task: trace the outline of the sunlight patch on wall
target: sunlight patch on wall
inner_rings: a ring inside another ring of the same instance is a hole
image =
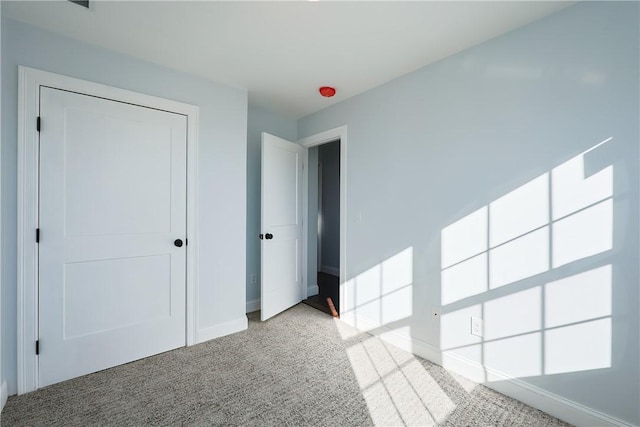
[[[384,325],[404,319],[412,315],[412,311],[413,291],[412,287],[407,286],[395,292],[382,296],[381,313],[381,323]]]
[[[457,263],[481,253],[487,250],[487,226],[488,210],[486,206],[470,214],[451,225],[443,229],[441,233],[442,242],[441,259],[441,266],[443,269]]]
[[[611,317],[594,321],[545,331],[545,374],[565,373],[611,367]]]
[[[440,322],[441,346],[444,355],[457,355],[486,367],[514,377],[535,376],[607,368],[611,367],[612,302],[612,268],[609,264],[568,276],[570,270],[556,268],[613,250],[613,165],[606,166],[588,176],[585,172],[585,156],[613,139],[608,139],[536,178],[441,230],[441,299],[443,310]],[[471,334],[471,317],[483,319],[482,337]],[[447,306],[454,303],[456,308],[448,312]],[[518,282],[519,288],[510,289]]]
[[[613,195],[613,165],[609,166],[590,176],[585,176],[585,156],[591,151],[606,143],[610,142],[613,138],[609,138],[601,143],[560,165],[552,170],[552,219],[556,220],[568,215]]]
[[[555,327],[590,319],[612,315],[612,269],[610,264],[605,266],[568,277],[545,285],[545,319],[547,327]],[[576,300],[580,300],[580,304],[575,304]]]
[[[545,373],[548,374],[596,369],[611,366],[611,325],[612,305],[612,269],[610,264],[605,266],[559,280],[545,285],[545,322],[548,329],[545,333]]]
[[[488,283],[487,279],[488,275],[487,253],[485,252],[442,271],[441,282],[441,296],[442,304],[447,304],[475,295],[485,292],[488,288]],[[466,286],[459,286],[462,282]]]
[[[470,334],[468,332],[470,328],[470,318],[475,317],[482,318],[482,304],[478,304],[458,310],[443,314],[441,318],[441,347],[444,349],[450,349],[463,347],[482,342],[481,338]],[[466,333],[458,333],[458,331],[465,331]],[[473,361],[480,361],[474,358]]]
[[[379,264],[362,273],[352,280],[353,286],[349,286],[354,292],[349,294],[355,301],[354,309],[358,315],[379,323],[381,323],[381,303],[380,299],[381,295],[381,265]]]
[[[536,376],[542,374],[541,345],[541,335],[539,332],[488,342],[484,344],[484,365],[514,377],[519,377]]]
[[[489,340],[496,339],[528,333],[542,329],[541,298],[541,287],[534,288],[508,295],[504,297],[494,299],[489,301],[484,304],[484,339]]]
[[[549,234],[548,227],[544,227],[504,244],[490,251],[489,256],[489,266],[490,288],[492,289],[504,286],[512,283],[535,275],[547,271],[549,267]]]
[[[553,267],[555,268],[586,257],[598,254],[613,248],[613,199],[608,199],[589,208],[553,223]]]
[[[344,283],[345,307],[344,316],[352,322],[360,322],[354,326],[367,330],[383,325],[387,325],[411,317],[413,313],[413,248],[409,247]],[[409,337],[409,330],[404,327],[396,327],[395,330]]]
[[[454,354],[514,377],[545,375],[607,368],[611,367],[612,266],[610,264],[552,282],[443,314],[441,321],[441,345],[445,354]],[[472,316],[484,319],[484,337],[480,338],[469,333],[469,321]],[[485,376],[477,381],[491,380]]]
[[[491,203],[489,207],[490,213],[490,246],[494,247],[545,225],[549,222],[549,177],[546,173]]]

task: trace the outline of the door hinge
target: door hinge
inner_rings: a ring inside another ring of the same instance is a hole
[[[36,340],[35,345],[35,351],[36,355],[39,355],[39,340]]]
[[[36,228],[36,243],[39,243],[40,239],[40,229],[38,228]]]
[[[36,128],[38,132],[40,132],[41,126],[41,119],[39,115],[37,118],[36,124]]]

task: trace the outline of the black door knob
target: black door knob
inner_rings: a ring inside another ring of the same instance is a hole
[[[183,241],[181,239],[177,239],[174,241],[174,245],[177,247],[182,247],[183,245]]]
[[[272,239],[273,239],[273,234],[269,233],[266,233],[265,238],[269,240]]]

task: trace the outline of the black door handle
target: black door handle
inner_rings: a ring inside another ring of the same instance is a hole
[[[183,245],[183,241],[181,239],[177,239],[174,241],[174,245],[177,247],[182,247]]]
[[[264,237],[265,236],[261,233],[260,235],[259,233],[259,239],[261,239],[261,241]]]
[[[273,239],[273,234],[270,233],[266,233],[265,238],[268,240]]]

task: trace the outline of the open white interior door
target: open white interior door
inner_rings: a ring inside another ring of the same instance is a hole
[[[297,144],[262,132],[261,220],[261,320],[266,320],[303,300],[302,291],[302,180],[304,147]]]

